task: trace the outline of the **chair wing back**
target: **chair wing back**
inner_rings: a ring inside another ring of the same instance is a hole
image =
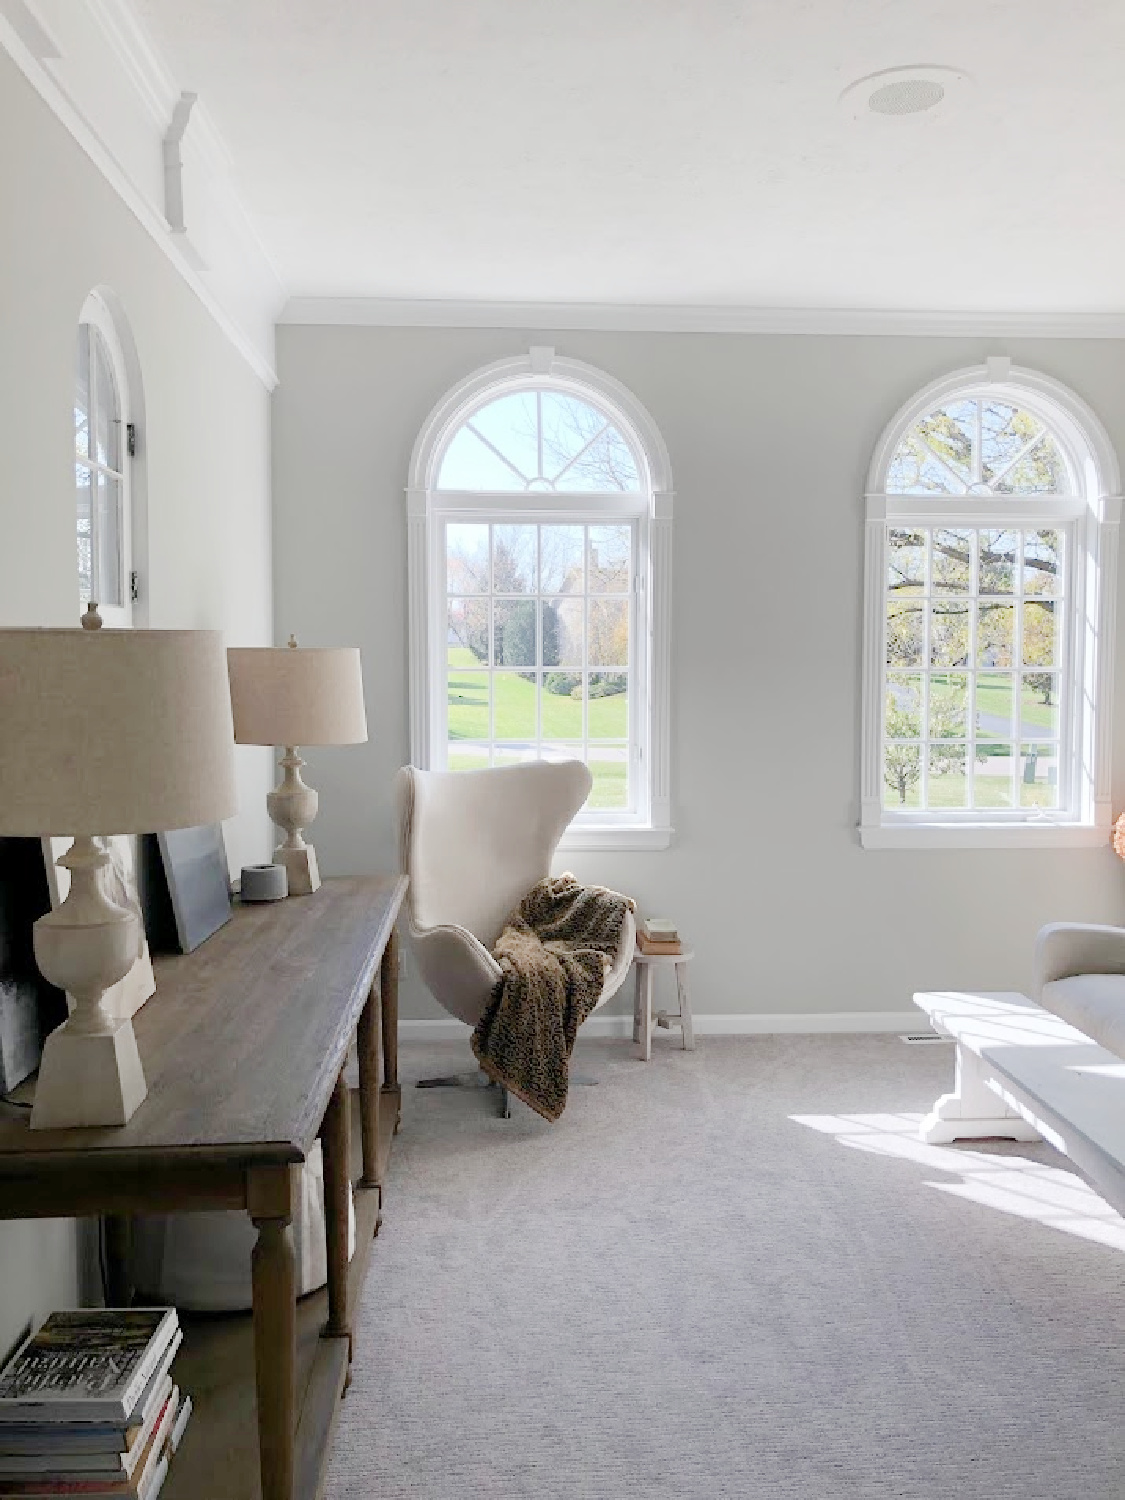
[[[551,861],[562,834],[589,794],[592,779],[586,766],[578,761],[536,762],[472,772],[429,772],[406,766],[399,772],[397,784],[401,867],[410,877],[409,905],[416,930],[451,924],[466,928],[488,949],[495,943],[505,918],[531,888],[550,873]]]

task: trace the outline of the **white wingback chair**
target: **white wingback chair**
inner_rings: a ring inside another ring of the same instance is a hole
[[[550,874],[552,859],[563,833],[588,796],[593,781],[586,766],[578,761],[554,762],[536,761],[506,767],[464,772],[427,772],[407,765],[396,778],[401,867],[410,878],[407,906],[408,931],[422,977],[437,1001],[454,1016],[472,1026],[480,1019],[502,970],[490,952],[507,917],[536,883]],[[635,948],[635,921],[629,913],[618,952],[608,972],[598,1005],[618,990],[627,976]]]

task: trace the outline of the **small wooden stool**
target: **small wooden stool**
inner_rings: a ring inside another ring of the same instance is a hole
[[[695,1050],[691,1006],[687,983],[687,965],[694,956],[693,949],[685,948],[680,954],[643,954],[638,947],[635,954],[636,976],[633,1040],[640,1044],[640,1059],[647,1061],[651,1059],[651,1037],[654,1024],[666,1029],[677,1026],[681,1029],[684,1050]],[[662,1010],[653,1017],[652,1007],[656,970],[669,966],[674,967],[679,1001],[678,1014]]]

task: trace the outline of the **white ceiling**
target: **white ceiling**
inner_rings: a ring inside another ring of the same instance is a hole
[[[250,212],[292,295],[378,298],[1068,312],[1121,311],[1125,301],[1125,0],[634,0],[134,0],[135,7],[184,86],[198,91],[231,149]],[[857,77],[907,64],[961,68],[974,80],[930,115],[854,118],[836,101]]]

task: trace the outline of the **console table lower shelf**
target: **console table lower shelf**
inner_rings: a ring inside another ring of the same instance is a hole
[[[194,954],[156,960],[157,990],[133,1022],[149,1094],[124,1126],[31,1131],[26,1115],[0,1117],[0,1219],[103,1216],[106,1223],[106,1277],[111,1306],[128,1302],[128,1220],[134,1214],[243,1210],[257,1231],[251,1260],[252,1314],[190,1319],[175,1374],[197,1408],[164,1482],[168,1500],[315,1500],[321,1490],[336,1405],[344,1388],[351,1351],[351,1318],[377,1227],[381,1188],[402,1101],[397,1077],[398,955],[394,928],[407,886],[404,876],[325,881],[316,894],[263,907],[243,907]],[[298,1301],[293,1221],[299,1205],[300,1173],[319,1138],[323,1157],[327,1285],[323,1292]],[[358,1219],[356,1253],[348,1259],[348,1185],[352,1182]],[[349,1092],[344,1072],[353,1040],[358,1064],[358,1099]]]
[[[174,1379],[193,1400],[193,1415],[160,1495],[162,1500],[260,1500],[258,1428],[255,1397],[254,1333],[251,1313],[183,1316],[184,1340],[173,1367]],[[325,1287],[297,1303],[296,1338],[297,1423],[294,1446],[294,1500],[316,1500],[322,1493],[335,1418],[348,1381],[350,1338],[327,1336],[328,1296]],[[356,1228],[355,1249],[348,1272],[348,1307],[357,1307],[380,1222],[380,1189],[363,1187],[358,1179],[353,1185]],[[379,1178],[384,1182],[400,1099],[397,1090],[383,1092],[380,1099]],[[353,1160],[358,1160],[357,1096],[353,1096]]]

